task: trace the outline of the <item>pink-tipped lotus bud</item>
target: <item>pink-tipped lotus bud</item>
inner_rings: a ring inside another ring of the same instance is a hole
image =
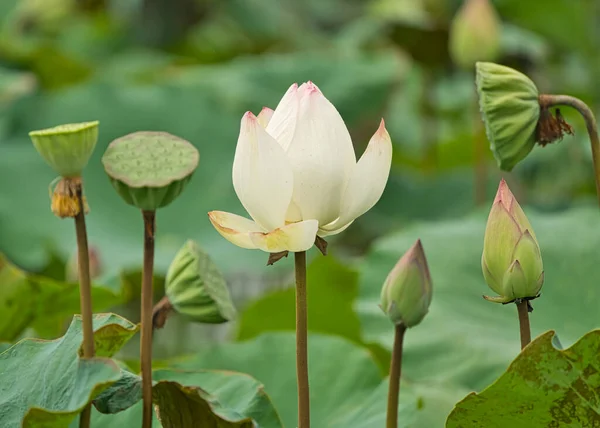
[[[496,297],[483,296],[488,300],[495,302],[504,303],[510,302],[516,299],[531,299],[537,296],[543,284],[544,276],[542,259],[538,243],[533,230],[525,214],[503,179],[500,184],[490,212],[485,233],[482,261],[482,268],[484,277],[489,287],[500,296]]]

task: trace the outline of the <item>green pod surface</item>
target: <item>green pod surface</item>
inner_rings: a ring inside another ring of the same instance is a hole
[[[109,145],[102,159],[105,170],[118,194],[122,197],[125,202],[142,210],[151,211],[168,205],[179,196],[191,178],[199,162],[199,153],[195,147],[186,140],[164,132],[152,132],[144,131],[130,134],[115,140]]]
[[[527,76],[511,68],[493,63],[479,62],[476,65],[476,83],[480,108],[490,146],[498,165],[502,170],[511,171],[517,163],[524,159],[533,148],[536,142],[535,132],[540,115],[539,94],[537,87]]]
[[[170,302],[176,311],[196,322],[212,324],[224,323],[233,319],[236,315],[236,311],[231,299],[225,280],[208,255],[194,241],[190,240],[184,244],[175,257],[168,270],[165,285],[166,294]]]
[[[67,124],[41,130],[31,131],[29,134],[34,146],[38,152],[43,158],[60,176],[69,178],[81,176],[83,170],[87,164],[98,140],[98,131],[99,121]]]

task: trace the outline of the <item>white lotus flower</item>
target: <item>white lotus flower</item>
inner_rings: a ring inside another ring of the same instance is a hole
[[[357,162],[349,133],[339,113],[312,81],[301,85],[292,84],[274,111],[265,107],[258,116],[248,112],[243,116],[233,166],[233,185],[239,199],[253,220],[222,211],[209,212],[210,221],[220,234],[234,244],[243,248],[258,249],[272,253],[283,251],[299,252],[310,249],[318,235],[322,237],[336,234],[344,230],[358,217],[370,209],[381,197],[391,169],[392,144],[383,120],[370,141],[362,157]]]

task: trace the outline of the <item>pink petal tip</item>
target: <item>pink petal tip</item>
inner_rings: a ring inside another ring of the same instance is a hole
[[[312,82],[313,81],[308,81],[306,84],[305,89],[307,93],[318,93],[320,94],[321,92],[317,85]]]

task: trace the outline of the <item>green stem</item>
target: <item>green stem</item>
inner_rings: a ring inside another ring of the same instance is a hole
[[[144,247],[141,304],[141,339],[140,350],[142,381],[143,417],[142,428],[151,428],[153,419],[152,400],[152,336],[153,328],[152,323],[153,301],[153,274],[154,252],[155,218],[155,211],[143,211],[144,227]]]
[[[487,174],[486,153],[485,137],[484,139],[485,131],[483,122],[481,119],[477,98],[475,98],[475,103],[474,134],[473,138],[474,150],[474,173],[475,205],[480,206],[484,204],[486,200]]]
[[[399,324],[395,326],[395,333],[393,349],[390,368],[389,385],[387,409],[387,417],[386,428],[397,428],[398,424],[398,408],[400,385],[402,358],[404,337],[406,330],[405,324]]]
[[[539,96],[539,102],[541,107],[549,108],[554,106],[565,105],[576,109],[584,119],[589,137],[591,146],[593,163],[595,174],[595,179],[598,201],[600,205],[600,140],[598,134],[597,124],[593,113],[589,107],[584,102],[577,98],[566,95],[550,95],[544,94]]]
[[[520,329],[521,349],[525,348],[531,341],[531,336],[529,316],[528,309],[528,303],[525,299],[517,304],[518,313]]]
[[[83,197],[82,183],[76,184],[76,195],[79,209],[79,213],[74,217],[78,254],[78,268],[80,299],[83,333],[83,358],[92,358],[94,354],[93,319],[90,272],[89,263],[89,254]],[[91,402],[83,410],[80,415],[79,428],[89,428],[91,423]]]
[[[298,428],[310,428],[310,423],[309,383],[308,374],[307,323],[307,296],[306,273],[306,252],[296,252],[295,257],[296,295],[296,357],[297,373],[298,395]]]

